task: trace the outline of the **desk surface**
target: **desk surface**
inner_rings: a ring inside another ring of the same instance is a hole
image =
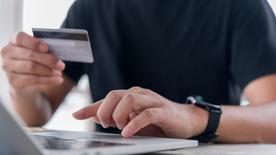
[[[155,155],[276,155],[276,145],[264,144],[214,144],[210,145],[203,145],[196,148],[182,149],[184,150],[168,151],[159,153],[155,153]]]

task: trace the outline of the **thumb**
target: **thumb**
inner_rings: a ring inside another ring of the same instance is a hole
[[[102,102],[102,100],[99,101],[91,105],[85,107],[73,113],[72,115],[75,119],[80,120],[84,120],[90,118],[94,116],[96,116],[97,111],[100,106]]]

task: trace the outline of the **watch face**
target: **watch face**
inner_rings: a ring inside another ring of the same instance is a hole
[[[188,97],[187,98],[187,103],[191,104],[195,104],[196,103],[196,99],[192,96]]]

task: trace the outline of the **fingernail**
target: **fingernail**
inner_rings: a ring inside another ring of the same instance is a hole
[[[44,43],[40,43],[39,48],[40,51],[43,52],[48,52],[48,45]]]
[[[104,124],[106,123],[101,123],[103,128],[108,128],[110,126],[106,124]]]
[[[117,126],[119,130],[122,130],[124,128],[122,126],[117,124],[116,126]]]
[[[124,129],[123,130],[121,133],[123,136],[124,137],[130,137],[131,135],[130,131],[126,128]]]
[[[77,111],[72,114],[74,118],[79,119],[82,117],[82,110],[79,110]]]
[[[63,70],[65,69],[65,64],[60,60],[59,60],[56,66],[58,68],[56,69]]]

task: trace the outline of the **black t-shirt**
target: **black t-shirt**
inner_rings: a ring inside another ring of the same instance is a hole
[[[110,90],[119,89],[127,89],[133,86],[139,86],[150,89],[175,102],[184,103],[188,95],[202,95],[207,101],[217,104],[239,105],[242,91],[248,83],[257,78],[269,74],[276,73],[276,21],[273,13],[266,0],[77,0],[72,6],[62,27],[85,29],[89,32],[95,60],[93,64],[85,64],[68,62],[64,73],[76,83],[82,75],[88,74],[92,94],[94,101],[104,98]]]

